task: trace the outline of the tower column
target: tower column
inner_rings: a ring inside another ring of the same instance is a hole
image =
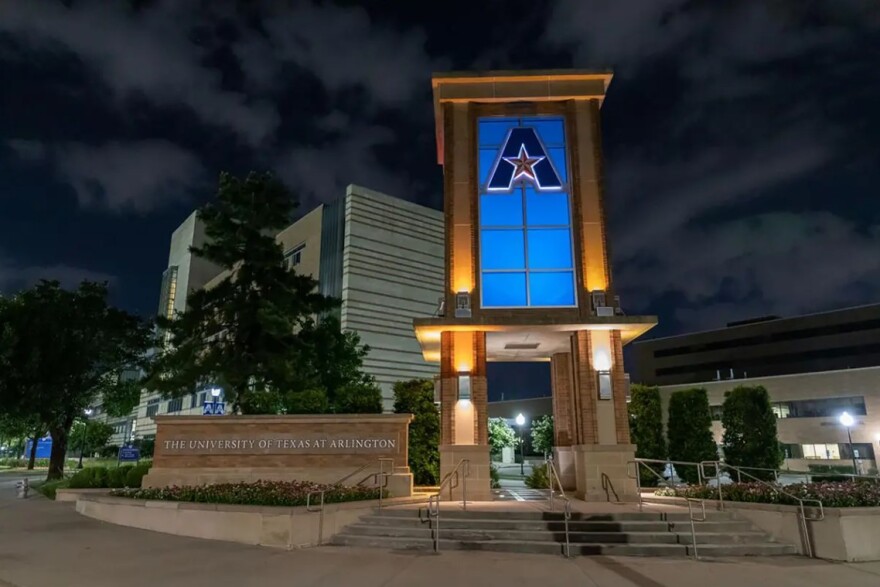
[[[553,453],[555,465],[564,489],[571,490],[576,488],[573,445],[575,436],[574,415],[575,410],[574,401],[572,371],[572,353],[555,353],[551,358],[551,381],[554,427],[554,448]]]
[[[442,332],[441,349],[441,422],[440,471],[441,481],[454,472],[463,459],[467,461],[467,500],[491,500],[490,451],[488,440],[488,399],[486,373],[486,336],[484,332]],[[465,486],[462,477],[465,473],[465,469],[459,469],[458,485],[452,491],[452,499],[461,501]],[[451,493],[444,491],[443,498],[448,499]]]

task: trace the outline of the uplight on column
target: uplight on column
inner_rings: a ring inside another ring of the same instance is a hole
[[[468,373],[460,373],[458,377],[458,402],[470,404],[471,396],[471,375]]]
[[[606,400],[612,399],[611,363],[610,358],[606,352],[602,351],[597,351],[594,356],[593,364],[597,374],[597,386],[599,399]]]

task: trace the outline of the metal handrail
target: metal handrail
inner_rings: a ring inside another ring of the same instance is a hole
[[[434,546],[434,552],[439,552],[440,518],[440,498],[445,486],[449,485],[450,497],[451,501],[453,489],[459,485],[459,480],[461,480],[462,488],[462,507],[467,512],[467,479],[469,475],[469,459],[461,459],[454,469],[445,476],[438,487],[436,494],[430,495],[428,499],[428,516],[431,522]]]
[[[804,542],[808,557],[813,558],[813,553],[812,544],[806,522],[808,521],[806,514],[805,503],[814,503],[818,505],[818,516],[809,518],[809,521],[821,521],[825,519],[823,503],[819,500],[813,499],[805,499],[780,489],[778,486],[758,478],[744,471],[739,467],[718,461],[705,461],[699,465],[701,470],[705,464],[715,465],[716,469],[716,477],[718,480],[718,486],[719,502],[723,510],[723,500],[722,485],[720,482],[720,475],[722,468],[730,469],[735,471],[740,475],[744,475],[751,478],[755,481],[768,487],[775,492],[794,500],[798,503],[800,525],[803,532]]]
[[[706,522],[705,500],[693,498],[686,498],[687,502],[692,536],[692,542],[694,559],[699,560],[696,534],[695,527],[695,522]],[[699,503],[702,511],[702,516],[699,518],[695,518],[691,503]]]
[[[560,497],[564,500],[564,519],[565,547],[564,554],[566,558],[570,558],[570,541],[569,522],[571,518],[571,501],[565,494],[564,489],[553,461],[552,456],[544,460],[548,469],[549,492],[549,506],[552,512],[554,508],[554,491],[553,484],[555,480],[559,488]]]

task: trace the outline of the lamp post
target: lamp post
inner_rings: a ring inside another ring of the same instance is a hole
[[[77,469],[83,469],[83,455],[85,446],[87,439],[88,426],[89,422],[89,418],[94,411],[90,408],[86,408],[84,411],[85,418],[85,422],[81,442],[81,447]]]
[[[854,424],[854,418],[847,412],[843,412],[839,418],[840,423],[846,428],[848,438],[849,448],[852,459],[854,475],[858,475],[858,470],[856,456],[854,451],[851,433],[851,428]]]
[[[520,441],[521,463],[521,475],[524,476],[524,444],[523,433],[522,428],[525,422],[525,418],[522,413],[521,413],[516,416],[515,421],[518,427],[519,431]]]

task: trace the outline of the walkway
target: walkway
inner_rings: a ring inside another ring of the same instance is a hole
[[[437,555],[326,547],[292,552],[170,536],[100,523],[77,515],[71,505],[54,503],[38,497],[23,501],[15,499],[0,474],[0,587],[149,587],[162,586],[210,587],[325,587],[350,585],[360,587],[446,587],[450,585],[516,586],[687,587],[734,587],[749,586],[798,587],[810,586],[875,587],[880,583],[880,564],[842,565],[791,557],[705,562],[675,560],[596,557],[567,560],[559,557],[470,552],[448,552]]]

